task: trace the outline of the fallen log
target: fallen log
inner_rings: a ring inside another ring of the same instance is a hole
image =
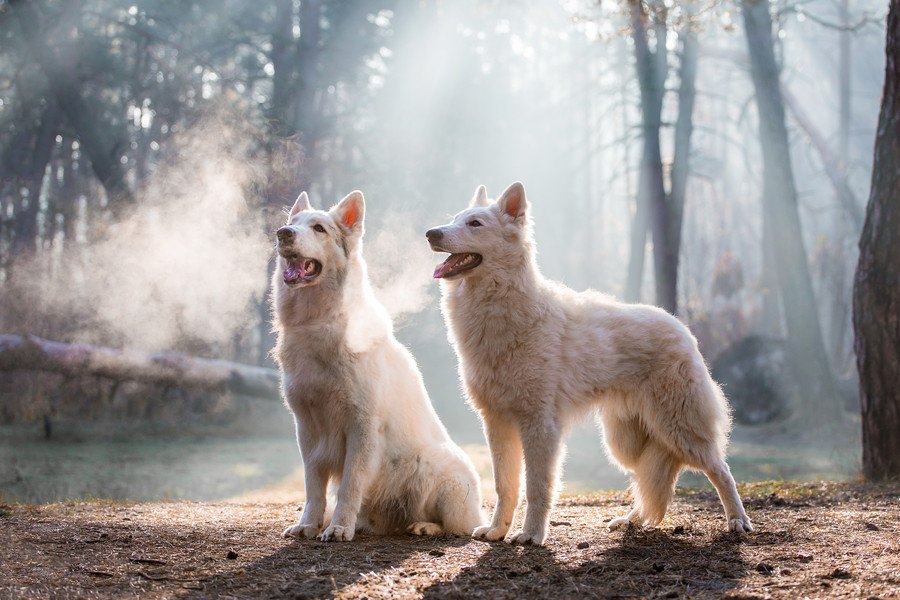
[[[277,370],[221,360],[196,357],[176,352],[164,352],[154,353],[81,344],[71,344],[52,341],[32,336],[0,335],[0,371],[25,370],[55,372],[70,376],[94,375],[120,381],[135,381],[177,387],[215,391],[228,391],[238,394],[271,399],[280,399],[279,385],[280,378]]]

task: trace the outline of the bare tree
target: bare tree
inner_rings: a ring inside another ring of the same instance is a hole
[[[860,242],[860,255],[854,285],[854,320],[857,360],[860,378],[863,448],[863,472],[868,479],[900,478],[900,340],[900,259],[900,131],[900,0],[892,0],[887,20],[885,81],[875,143],[873,175],[865,222]]]
[[[754,86],[763,162],[763,184],[762,201],[765,241],[772,251],[772,258],[766,268],[773,268],[778,282],[789,341],[795,354],[804,358],[798,361],[798,378],[805,390],[804,396],[811,409],[810,416],[822,422],[827,422],[839,413],[839,396],[824,344],[802,232],[785,117],[785,109],[780,84],[780,70],[775,58],[769,0],[743,0],[741,6]]]
[[[667,28],[664,14],[654,14],[653,26],[656,42],[655,48],[651,49],[648,38],[648,17],[641,0],[629,0],[632,34],[634,43],[635,65],[640,91],[640,106],[642,134],[642,151],[640,163],[637,198],[637,207],[632,233],[626,299],[633,301],[639,300],[648,222],[653,233],[656,281],[664,280],[669,277],[662,255],[668,246],[665,222],[665,194],[660,143],[661,114],[668,68],[668,59],[665,41]],[[657,12],[665,11],[665,7],[659,7]]]
[[[678,113],[675,127],[674,156],[667,188],[662,155],[660,134],[663,126],[662,111],[666,81],[669,70],[666,42],[667,32],[667,8],[662,3],[653,4],[652,27],[656,45],[652,50],[648,40],[648,14],[639,0],[630,0],[630,11],[636,70],[639,84],[642,125],[642,151],[636,213],[633,221],[628,274],[625,297],[630,301],[639,301],[648,223],[652,232],[656,304],[674,314],[677,310],[677,283],[681,233],[689,172],[697,58],[697,39],[689,21],[679,35],[681,44],[679,72]]]

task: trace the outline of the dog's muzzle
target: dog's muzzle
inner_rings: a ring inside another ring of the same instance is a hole
[[[292,243],[295,238],[295,233],[293,229],[289,227],[282,227],[276,231],[276,235],[278,242],[283,245]]]
[[[426,237],[428,241],[432,246],[441,240],[444,236],[444,232],[439,228],[433,228],[426,231]]]

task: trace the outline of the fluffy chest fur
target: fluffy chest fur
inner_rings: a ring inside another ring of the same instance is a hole
[[[539,296],[483,282],[476,285],[465,281],[451,284],[445,291],[441,305],[449,326],[450,339],[460,359],[460,373],[471,401],[479,410],[533,411],[535,402],[546,401],[554,396],[555,379],[546,376],[549,366],[557,361],[560,351],[559,320],[552,307],[540,301]]]
[[[352,354],[344,341],[344,334],[336,324],[321,324],[295,327],[281,333],[276,352],[276,357],[282,369],[285,397],[293,410],[339,402],[344,403],[350,401],[351,390],[359,387],[362,379],[356,375],[354,367],[358,361],[358,357]]]

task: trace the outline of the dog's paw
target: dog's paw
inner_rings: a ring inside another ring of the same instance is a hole
[[[320,528],[314,525],[305,525],[300,523],[287,527],[282,533],[282,538],[290,538],[294,537],[312,539],[316,537],[320,532]]]
[[[320,536],[319,534],[318,539],[325,542],[336,541],[351,541],[354,536],[354,530],[353,528],[334,525],[330,525]]]
[[[493,527],[489,525],[477,527],[473,532],[471,537],[492,542],[502,540],[505,536],[509,528]]]
[[[510,538],[510,543],[514,545],[526,545],[543,546],[546,538],[545,532],[527,532],[523,530],[516,533]]]
[[[629,516],[624,516],[622,517],[614,518],[606,525],[610,531],[614,531],[626,528],[630,525],[638,525],[636,520]]]
[[[749,518],[746,514],[738,518],[728,520],[728,531],[742,533],[754,531]]]
[[[443,532],[441,526],[435,523],[427,522],[416,522],[407,527],[407,532],[414,535],[425,536],[440,536]]]

